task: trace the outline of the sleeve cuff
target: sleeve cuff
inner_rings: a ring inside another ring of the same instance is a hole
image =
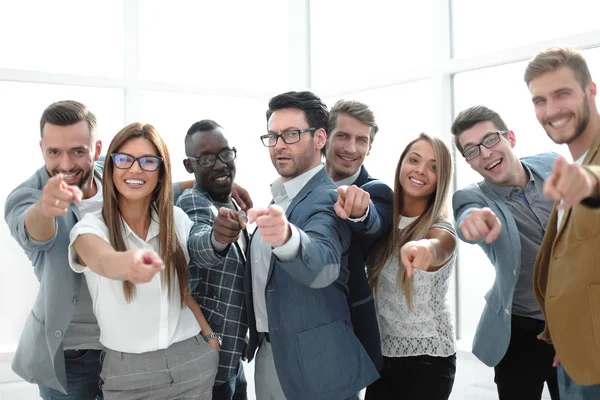
[[[214,231],[211,231],[211,241],[213,248],[217,254],[221,254],[226,250],[229,245],[230,244],[224,244],[217,241],[214,235]]]
[[[296,258],[300,247],[300,235],[298,231],[298,228],[291,224],[289,224],[291,232],[291,235],[289,239],[284,245],[277,247],[273,249],[273,253],[279,260],[284,261],[290,261]]]
[[[359,223],[357,222],[362,222],[368,217],[370,209],[370,205],[369,204],[365,213],[362,217],[356,218],[350,218],[349,216],[348,220],[352,222]]]

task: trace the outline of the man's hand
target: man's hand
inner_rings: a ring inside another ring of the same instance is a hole
[[[81,200],[83,195],[80,189],[76,186],[69,185],[64,182],[63,174],[57,174],[48,180],[42,191],[42,196],[37,205],[39,212],[46,217],[55,217],[65,215],[71,202],[79,203]]]
[[[164,269],[164,264],[160,257],[154,251],[146,250],[132,250],[124,253],[127,258],[127,280],[134,284],[146,283],[151,281],[155,274]]]
[[[248,223],[256,222],[258,231],[261,235],[263,240],[275,247],[281,246],[287,242],[291,236],[291,232],[289,223],[283,210],[279,205],[271,205],[267,208],[253,208],[248,211]]]
[[[221,207],[213,225],[213,233],[216,241],[223,244],[238,242],[240,231],[246,227],[247,215],[242,211],[237,211],[222,207]]]
[[[472,210],[459,226],[460,229],[466,239],[471,241],[478,240],[485,236],[485,242],[489,244],[496,240],[501,232],[502,226],[500,221],[492,210],[488,208],[481,208],[483,209]]]
[[[408,242],[401,247],[401,260],[406,269],[406,275],[409,279],[413,274],[413,269],[428,270],[436,256],[436,251],[430,240],[426,239]]]
[[[560,364],[560,360],[558,354],[555,354],[553,361],[552,367],[556,367]]]
[[[590,172],[576,163],[569,164],[564,158],[559,156],[554,163],[551,176],[545,181],[544,190],[544,195],[548,198],[558,201],[557,207],[560,209],[568,209],[581,202],[583,199],[594,196],[598,191],[598,182],[595,176]]]
[[[232,191],[232,196],[242,210],[247,213],[249,209],[253,208],[253,203],[249,195],[248,191],[236,183],[233,184]]]
[[[334,209],[338,217],[343,219],[352,218],[360,218],[364,216],[369,205],[370,198],[370,194],[355,185],[350,186],[341,186],[337,189],[338,195],[338,199],[334,206]]]

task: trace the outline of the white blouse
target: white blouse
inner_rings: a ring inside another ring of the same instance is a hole
[[[133,299],[129,304],[125,299],[122,281],[106,278],[79,264],[72,244],[78,236],[84,234],[95,234],[109,243],[109,232],[100,211],[86,214],[83,219],[76,224],[70,233],[69,258],[71,268],[77,273],[84,272],[93,304],[93,309],[100,327],[100,343],[111,350],[132,353],[140,353],[164,349],[173,344],[197,335],[200,331],[200,326],[188,306],[181,308],[179,284],[175,284],[171,299],[169,299],[168,288],[161,283],[161,275],[166,272],[157,273],[150,282],[136,285],[136,291]],[[127,249],[142,249],[153,250],[159,254],[159,226],[157,213],[153,213],[147,236],[145,240],[136,235],[124,221],[123,236]],[[189,257],[187,247],[188,236],[193,224],[185,212],[178,207],[174,207],[174,219],[178,240],[189,263]]]
[[[382,344],[382,354],[387,357],[399,357],[424,355],[448,357],[456,352],[452,315],[446,302],[446,295],[448,291],[450,279],[456,258],[456,251],[446,264],[436,271],[432,272],[414,269],[413,278],[413,304],[412,309],[408,308],[404,292],[398,287],[398,257],[396,252],[385,264],[378,279],[376,299],[377,312]],[[431,227],[445,229],[456,237],[455,230],[449,222],[441,221]],[[417,218],[404,218],[400,222],[399,229],[403,229]]]

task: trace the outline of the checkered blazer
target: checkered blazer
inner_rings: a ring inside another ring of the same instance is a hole
[[[186,190],[177,201],[177,205],[186,212],[194,224],[188,240],[188,247],[191,261],[189,265],[191,293],[201,308],[204,315],[212,329],[222,335],[223,340],[219,356],[219,366],[215,382],[216,386],[223,383],[235,372],[244,348],[246,334],[248,327],[244,296],[244,279],[245,255],[238,243],[231,244],[223,254],[216,254],[211,242],[212,227],[218,211],[209,195],[196,184],[193,189]],[[243,230],[243,234],[249,243],[247,230]]]

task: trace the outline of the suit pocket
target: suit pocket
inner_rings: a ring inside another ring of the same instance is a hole
[[[588,287],[591,315],[592,320],[593,332],[596,344],[600,350],[600,284],[593,284]]]
[[[298,338],[302,367],[309,387],[317,392],[331,391],[349,386],[358,379],[359,365],[358,357],[360,345],[348,323],[342,319],[322,326],[299,333]]]
[[[572,216],[574,221],[575,235],[577,240],[582,240],[593,236],[600,233],[600,213],[596,210],[589,209],[583,206],[575,206],[572,211],[573,215]]]
[[[225,317],[224,312],[226,307],[216,298],[208,298],[204,297],[200,306],[202,311],[210,326],[214,330],[219,328],[218,332],[222,332],[221,328]]]
[[[31,311],[23,329],[15,355],[13,359],[12,368],[19,376],[32,383],[38,383],[47,385],[54,380],[54,367],[45,336],[45,323],[40,321]]]

